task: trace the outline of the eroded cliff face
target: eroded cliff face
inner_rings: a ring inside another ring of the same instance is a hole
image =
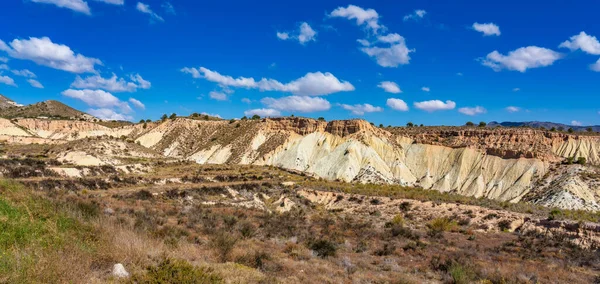
[[[597,210],[598,185],[579,179],[568,171],[550,174],[565,157],[585,157],[590,164],[599,164],[600,138],[593,136],[581,136],[527,129],[496,129],[423,127],[407,129],[380,129],[362,120],[333,121],[329,122],[303,118],[287,118],[240,121],[205,121],[179,118],[159,123],[113,128],[109,128],[88,122],[70,121],[52,121],[31,119],[19,120],[16,125],[9,121],[0,121],[0,133],[12,137],[25,137],[55,141],[74,140],[97,136],[124,137],[164,157],[192,160],[198,163],[271,165],[306,172],[319,177],[350,182],[368,182],[398,184],[466,195],[515,202],[524,200],[549,206],[558,206],[564,208]],[[539,181],[549,177],[556,182],[540,192]]]

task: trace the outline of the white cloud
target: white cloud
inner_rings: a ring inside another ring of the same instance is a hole
[[[40,82],[34,79],[28,79],[27,81],[32,87],[36,88],[43,89],[44,87]]]
[[[279,111],[272,109],[266,109],[262,108],[264,109],[256,109],[248,110],[243,113],[247,116],[249,116],[258,115],[262,117],[276,117],[281,116],[281,113]]]
[[[165,2],[161,5],[165,12],[168,14],[176,15],[176,12],[174,6],[169,2]]]
[[[105,120],[114,120],[129,121],[133,119],[133,117],[120,113],[117,112],[111,109],[106,108],[103,108],[99,109],[89,109],[87,112],[92,115],[100,119]]]
[[[331,106],[329,102],[322,98],[318,97],[296,96],[289,96],[277,99],[268,97],[261,100],[261,102],[271,109],[275,109],[284,111],[295,112],[312,112],[329,110]]]
[[[109,4],[118,5],[124,5],[124,0],[95,0],[93,1],[101,2]]]
[[[391,44],[403,41],[404,39],[403,37],[396,33],[391,33],[384,36],[379,36],[377,37],[378,41]]]
[[[92,15],[89,7],[85,1],[81,0],[30,0],[35,3],[40,3],[51,4],[59,7],[68,9],[81,13],[88,15]]]
[[[459,72],[455,74],[458,76],[463,76],[463,73]]]
[[[136,9],[139,11],[150,15],[152,20],[153,19],[162,22],[165,20],[160,16],[154,12],[150,9],[149,5],[139,2],[138,2],[136,6]]]
[[[383,89],[387,92],[397,94],[395,93],[400,93],[402,92],[398,85],[394,82],[390,81],[383,81],[377,86]]]
[[[87,89],[83,90],[77,90],[69,89],[62,92],[62,95],[72,98],[81,100],[91,107],[108,108],[114,107],[119,108],[122,112],[127,113],[132,111],[130,106],[125,102],[120,101],[119,99],[110,93],[102,90],[91,90]]]
[[[326,95],[338,92],[347,91],[353,91],[354,87],[350,82],[338,80],[333,74],[320,72],[308,73],[304,76],[288,83],[284,84],[276,80],[264,78],[257,82],[254,78],[241,77],[235,78],[221,74],[203,67],[197,68],[186,68],[181,69],[182,72],[190,74],[195,78],[203,78],[209,81],[217,83],[223,87],[231,87],[251,89],[257,89],[261,91],[272,91],[289,92],[295,95],[306,96],[311,96]]]
[[[47,37],[37,38],[31,37],[27,40],[23,40],[15,39],[10,43],[10,47],[0,40],[0,50],[7,52],[8,55],[14,58],[32,61],[40,65],[74,73],[95,73],[95,65],[103,65],[99,59],[87,57],[80,54],[75,54],[68,46],[54,43]]]
[[[383,110],[383,108],[374,106],[370,104],[356,104],[354,105],[342,104],[340,105],[343,109],[351,111],[352,114],[357,115],[364,115],[365,113],[378,112],[384,111]]]
[[[521,108],[514,106],[509,106],[505,108],[506,111],[511,113],[518,112],[522,109]]]
[[[585,52],[589,54],[596,55],[600,55],[600,43],[596,37],[589,35],[582,31],[577,35],[570,37],[570,39],[564,42],[559,45],[560,48],[567,48],[573,51],[580,49]]]
[[[409,109],[408,105],[402,100],[401,99],[393,98],[388,98],[386,105],[395,110],[402,111],[408,111]]]
[[[520,88],[513,88],[512,90],[513,92],[517,92],[520,91]]]
[[[473,29],[484,34],[484,36],[489,36],[493,35],[500,36],[501,34],[499,27],[496,24],[492,23],[485,23],[481,24],[476,22],[472,26]]]
[[[473,116],[478,114],[482,114],[487,112],[488,111],[484,108],[480,106],[476,106],[474,107],[463,107],[458,109],[458,113],[459,112],[466,115]]]
[[[371,57],[374,57],[379,65],[383,67],[397,67],[400,65],[404,65],[409,63],[410,59],[409,53],[416,51],[410,49],[406,46],[404,38],[398,35],[399,39],[394,36],[395,43],[391,43],[388,47],[381,47],[377,46],[371,47],[365,47],[361,48],[362,51]],[[389,36],[383,37],[386,40],[390,40]]]
[[[358,26],[360,26],[364,24],[376,34],[380,29],[384,29],[386,28],[378,23],[379,17],[377,12],[373,9],[368,9],[366,10],[360,7],[353,5],[349,5],[345,8],[343,7],[339,7],[330,13],[330,17],[340,17],[345,18],[351,20],[355,19]]]
[[[0,64],[0,70],[10,70],[9,66],[6,64]]]
[[[148,89],[151,87],[151,83],[143,79],[139,74],[131,75],[130,78],[131,81],[127,81],[123,78],[118,78],[116,74],[113,73],[112,77],[108,78],[104,78],[99,75],[90,76],[84,79],[79,76],[77,76],[75,80],[70,86],[74,88],[85,89],[101,89],[112,92],[134,92],[138,89]]]
[[[139,109],[145,110],[143,109],[145,109],[145,105],[140,101],[134,98],[130,98],[129,101],[133,106]]]
[[[290,38],[289,34],[286,32],[277,32],[276,34],[278,38],[282,40],[286,40]]]
[[[213,113],[213,114],[205,112],[202,112],[201,115],[207,115],[212,117],[221,118],[223,118],[218,114]]]
[[[277,32],[277,36],[279,39],[284,40],[293,39],[298,40],[299,43],[304,45],[305,44],[310,41],[316,41],[315,37],[317,33],[317,32],[313,30],[311,26],[308,23],[304,22],[300,25],[298,33],[295,33],[291,36],[289,32]]]
[[[598,61],[590,65],[590,69],[596,72],[600,72],[600,58]]]
[[[425,86],[420,89],[425,92],[430,92],[430,88]]]
[[[582,126],[583,124],[583,123],[579,121],[573,120],[572,122],[571,120],[571,125],[576,126]]]
[[[11,86],[17,87],[17,86],[12,78],[8,77],[9,76],[4,76],[0,75],[0,83],[5,84]]]
[[[413,13],[406,15],[403,17],[403,21],[407,21],[412,19],[417,20],[422,18],[428,13],[424,10],[415,10]]]
[[[497,50],[490,53],[484,58],[480,59],[483,65],[491,68],[496,71],[499,71],[503,69],[513,70],[521,72],[525,72],[527,69],[534,68],[544,67],[552,65],[556,61],[562,58],[562,54],[549,49],[533,46],[526,47],[523,47],[510,52],[506,55],[500,54]]]
[[[220,101],[224,101],[228,99],[227,94],[223,92],[213,91],[212,90],[209,94],[209,97],[212,99]]]
[[[253,103],[251,102],[253,101],[248,98],[242,98],[241,101],[244,103],[249,104]]]
[[[442,110],[451,110],[455,108],[456,107],[456,103],[448,99],[445,103],[439,100],[428,100],[430,101],[416,102],[415,101],[414,106],[418,109],[420,109],[429,112],[437,111]]]
[[[6,63],[10,60],[8,58],[4,57],[0,57],[0,62]]]
[[[363,46],[370,46],[370,42],[368,40],[364,39],[357,39],[357,43],[358,42]]]
[[[11,72],[16,75],[19,76],[30,78],[36,78],[36,75],[34,73],[27,69],[22,69],[24,70],[12,70]]]

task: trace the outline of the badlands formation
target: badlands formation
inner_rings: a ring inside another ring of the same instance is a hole
[[[566,209],[600,210],[599,199],[600,136],[573,134],[523,128],[427,127],[378,128],[363,120],[325,121],[294,117],[288,118],[253,120],[215,121],[181,118],[111,128],[89,121],[40,119],[34,118],[5,120],[0,118],[0,141],[7,143],[52,145],[49,151],[60,161],[81,166],[106,165],[124,166],[145,159],[191,160],[201,164],[230,164],[269,165],[302,172],[321,178],[351,182],[396,184],[510,202],[527,202]],[[569,158],[575,161],[585,157],[586,165],[566,163]]]

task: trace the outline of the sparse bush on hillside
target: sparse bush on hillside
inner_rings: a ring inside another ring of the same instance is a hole
[[[487,123],[486,125],[486,122],[481,121],[478,126],[481,127],[486,127]]]
[[[574,132],[573,128],[570,128],[566,131],[569,133],[573,133]]]
[[[577,162],[577,164],[584,165],[588,162],[587,161],[585,157],[578,157]]]
[[[437,237],[441,236],[443,232],[455,230],[458,226],[458,224],[454,221],[448,218],[444,217],[443,218],[439,218],[433,219],[430,223],[426,224],[429,229],[429,230],[428,234],[433,237]]]
[[[319,116],[318,121],[325,121],[325,118],[324,117],[320,117]]]
[[[465,125],[469,127],[475,126],[474,125],[474,123],[470,121],[468,121]]]
[[[148,284],[156,284],[160,283],[169,284],[183,283],[200,284],[225,283],[222,278],[211,270],[206,268],[199,268],[194,266],[183,260],[166,259],[157,266],[149,266],[145,274],[135,274],[127,283]]]
[[[318,256],[322,258],[326,258],[331,256],[335,256],[337,251],[337,247],[336,244],[331,241],[323,239],[318,239],[320,240],[316,240],[309,243],[308,247],[315,252]]]
[[[177,117],[176,113],[172,113],[170,117],[169,118],[169,119],[173,119],[177,118]]]
[[[259,120],[262,118],[260,116],[255,114],[256,115],[254,115],[250,118],[253,120]]]
[[[411,122],[409,122],[405,125],[408,127],[414,127],[414,124]]]

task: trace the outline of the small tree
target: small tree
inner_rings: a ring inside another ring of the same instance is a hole
[[[487,124],[485,122],[481,121],[478,126],[481,127],[486,127]]]
[[[567,131],[569,132],[567,133],[573,133],[574,132],[573,128],[569,128]]]
[[[384,126],[385,125],[381,124],[380,123],[379,128],[384,128]]]
[[[560,132],[564,131],[564,127],[560,126],[559,128],[558,126],[558,131],[560,131]]]
[[[553,126],[550,130],[550,131],[555,132],[556,130],[555,126],[554,128]]]
[[[256,114],[252,116],[251,119],[254,120],[260,120],[261,117],[258,115]]]
[[[232,124],[235,122],[235,119],[230,119],[229,123]]]
[[[592,127],[588,127],[587,129],[586,127],[586,131],[591,133],[592,131],[593,133],[593,128]]]
[[[409,122],[405,125],[408,127],[414,127],[414,124],[411,122]]]
[[[145,121],[146,120],[142,119],[138,122],[140,123],[144,123]]]
[[[587,161],[585,157],[578,157],[577,162],[577,164],[584,165],[585,165]]]
[[[173,119],[177,118],[177,117],[176,113],[172,113],[170,117],[169,118],[169,119]]]
[[[247,116],[244,116],[240,119],[243,121],[247,120],[248,119]]]
[[[163,114],[163,116],[161,118],[162,121],[166,121],[164,120],[168,119],[168,116],[165,114]]]
[[[474,125],[474,123],[470,121],[468,121],[465,125],[469,127],[475,126]]]
[[[324,117],[320,117],[319,116],[318,121],[325,121],[325,118]]]
[[[145,122],[147,123],[151,123],[153,121],[149,119],[148,118]]]

